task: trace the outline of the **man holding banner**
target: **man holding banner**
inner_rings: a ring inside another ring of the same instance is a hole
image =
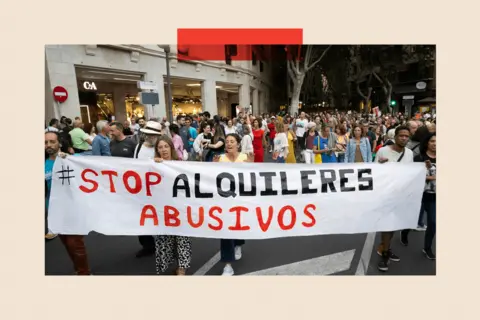
[[[58,135],[56,132],[45,132],[45,151],[48,157],[45,161],[45,177],[47,190],[46,197],[46,209],[48,214],[52,188],[51,185],[54,174],[59,172],[61,173],[69,170],[68,167],[55,167],[56,160],[60,150],[60,145]],[[74,265],[77,275],[90,275],[90,271],[84,241],[84,237],[80,235],[68,234],[62,234],[61,231],[59,236],[66,249],[68,254]],[[64,212],[68,210],[69,206],[65,205],[60,209]]]
[[[382,163],[390,162],[392,163],[396,162],[403,163],[413,163],[413,153],[410,149],[406,148],[410,135],[409,127],[404,126],[400,126],[395,129],[395,137],[394,144],[383,147],[379,150],[375,159],[375,162]],[[391,231],[389,232],[382,232],[381,237],[382,241],[376,253],[382,257],[382,261],[378,265],[378,269],[384,272],[388,271],[388,267],[389,261],[400,261],[400,258],[391,251],[391,240],[395,232]]]

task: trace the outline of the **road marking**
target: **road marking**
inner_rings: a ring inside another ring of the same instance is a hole
[[[194,275],[201,276],[205,275],[214,265],[220,261],[220,251],[219,251],[208,261],[200,268],[194,273]]]
[[[368,233],[364,244],[358,266],[355,275],[359,276],[366,275],[370,261],[374,244],[376,234],[377,233],[373,232],[372,233]]]
[[[328,275],[348,270],[350,267],[355,253],[355,249],[351,250],[315,258],[293,263],[245,274],[242,275]]]

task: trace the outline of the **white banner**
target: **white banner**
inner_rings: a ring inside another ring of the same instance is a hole
[[[177,235],[207,238],[242,239],[259,239],[327,234],[348,234],[398,230],[417,227],[418,218],[425,181],[425,165],[421,163],[406,164],[394,163],[320,164],[234,163],[210,163],[173,161],[158,163],[151,161],[109,157],[70,157],[65,159],[57,158],[53,170],[48,222],[52,232],[63,234],[87,234],[94,231],[107,235]]]

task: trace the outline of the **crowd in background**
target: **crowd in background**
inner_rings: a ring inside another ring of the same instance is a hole
[[[417,230],[426,232],[423,251],[427,258],[436,259],[431,247],[436,227],[436,207],[435,203],[436,187],[436,116],[426,112],[408,117],[401,113],[383,114],[378,112],[363,113],[352,111],[301,112],[293,115],[283,112],[258,115],[245,114],[241,108],[237,116],[228,118],[206,112],[196,115],[178,115],[171,124],[167,119],[152,119],[136,118],[122,122],[99,120],[94,127],[90,124],[83,124],[80,118],[70,119],[65,117],[51,120],[45,130],[46,215],[47,213],[53,163],[57,155],[92,156],[108,156],[145,159],[159,162],[166,160],[219,162],[274,162],[291,164],[298,163],[316,164],[327,163],[383,162],[425,162],[427,171],[426,185]],[[161,236],[139,236],[141,248],[135,255],[139,258],[155,254],[157,273],[164,272],[170,264],[177,262],[176,274],[183,275],[190,265],[192,251],[189,237]],[[90,274],[82,237],[72,236],[61,236],[78,274]],[[221,239],[221,259],[225,264],[223,275],[234,275],[232,263],[240,258],[243,240],[227,240]],[[377,251],[382,258],[378,268],[387,272],[390,261],[400,261],[399,257],[392,252],[390,243],[394,233],[382,233],[382,241]],[[409,230],[402,230],[400,240],[403,245],[408,245]],[[47,229],[45,238],[49,240],[57,237]]]

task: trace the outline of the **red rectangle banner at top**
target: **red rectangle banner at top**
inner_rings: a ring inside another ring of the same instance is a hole
[[[177,36],[178,60],[252,60],[253,46],[292,45],[299,45],[303,44],[303,29],[177,29]],[[256,60],[271,60],[270,50],[267,49],[257,54]]]

